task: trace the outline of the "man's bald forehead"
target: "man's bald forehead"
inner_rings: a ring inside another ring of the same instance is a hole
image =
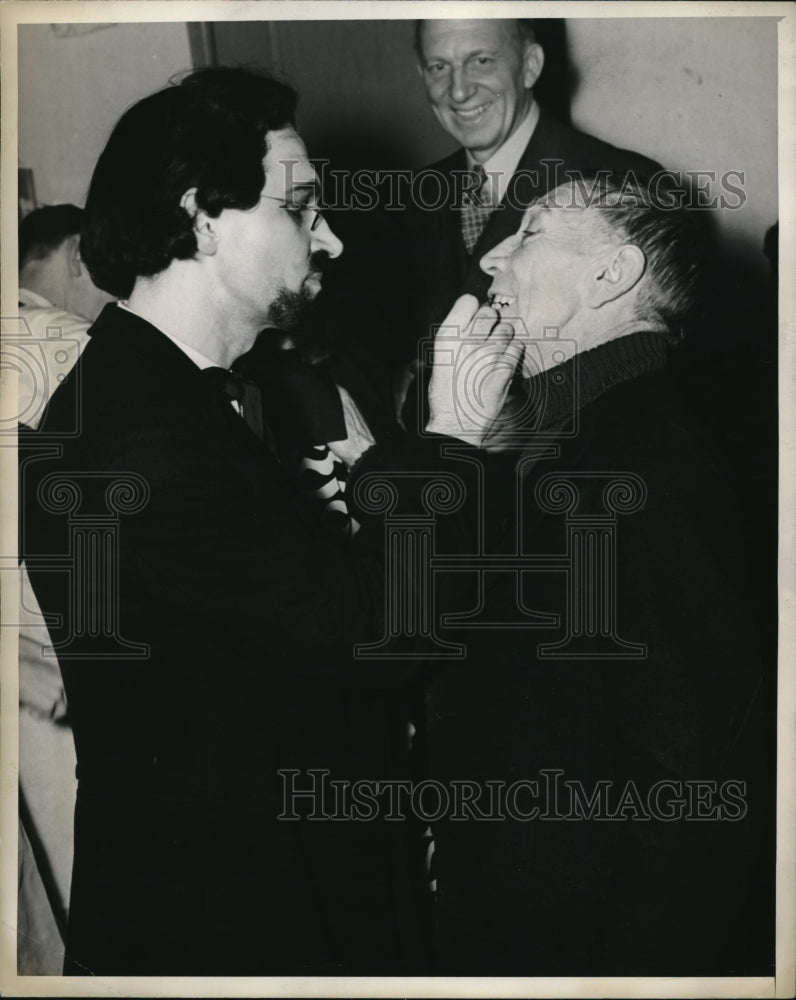
[[[554,189],[531,204],[524,214],[519,231],[524,232],[540,223],[546,232],[556,231],[558,240],[574,241],[574,244],[587,251],[614,242],[615,233],[602,213],[595,211],[593,202],[584,194],[580,184],[567,182]],[[546,218],[550,225],[543,223]]]
[[[578,184],[575,180],[568,180],[549,191],[540,201],[540,203],[552,208],[583,210],[590,207],[592,199],[584,184]]]

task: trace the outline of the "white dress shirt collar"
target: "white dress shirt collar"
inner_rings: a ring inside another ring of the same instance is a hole
[[[53,303],[41,295],[27,288],[20,287],[18,290],[18,303],[24,306],[47,308],[54,308]]]
[[[490,158],[482,164],[487,176],[487,187],[485,193],[490,194],[493,205],[499,203],[506,192],[510,179],[516,171],[523,153],[529,142],[539,119],[539,107],[534,99],[526,116],[516,130]],[[474,169],[475,161],[468,150],[466,150],[468,169]]]

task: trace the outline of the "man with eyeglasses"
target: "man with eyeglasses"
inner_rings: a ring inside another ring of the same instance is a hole
[[[400,748],[389,730],[391,692],[411,673],[411,664],[356,661],[353,646],[381,639],[385,629],[383,526],[365,526],[348,546],[332,538],[270,451],[261,400],[229,371],[266,327],[290,332],[320,289],[322,266],[343,248],[318,210],[318,180],[293,125],[296,93],[286,85],[243,69],[206,69],[137,103],[121,117],[97,163],[88,193],[81,253],[95,283],[121,301],[103,310],[80,361],[54,394],[21,472],[24,555],[62,669],[78,758],[75,848],[65,971],[75,975],[394,974],[418,971],[411,883],[395,823],[334,821],[336,802],[298,797],[285,814],[283,770],[322,773],[353,780],[400,774]],[[517,361],[510,328],[466,299],[454,317],[473,336],[468,351]],[[426,456],[395,444],[372,448],[360,466],[437,470],[441,437]],[[432,434],[457,433],[449,364],[439,372]],[[498,375],[482,404],[484,431],[501,407],[506,379]],[[467,519],[447,518],[465,545]]]

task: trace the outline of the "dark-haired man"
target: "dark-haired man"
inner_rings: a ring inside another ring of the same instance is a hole
[[[124,301],[103,311],[79,363],[54,395],[38,434],[38,444],[53,447],[23,470],[26,558],[43,609],[53,616],[52,637],[64,676],[78,759],[78,792],[66,970],[76,974],[295,974],[394,973],[415,969],[406,878],[393,824],[334,822],[335,803],[305,795],[287,804],[284,772],[302,772],[298,784],[320,772],[349,779],[389,776],[394,765],[384,689],[403,680],[408,667],[354,661],[353,645],[382,638],[385,612],[382,527],[361,530],[350,548],[331,539],[270,452],[256,393],[230,374],[230,367],[268,326],[288,332],[320,288],[322,267],[343,250],[319,209],[317,177],[293,123],[297,94],[288,86],[248,71],[221,68],[202,71],[137,103],[121,117],[97,163],[89,189],[81,252],[96,283]],[[512,353],[511,333],[488,308],[479,312],[470,348]],[[456,427],[441,405],[429,429],[441,434]],[[435,385],[447,400],[452,376],[444,369]],[[409,469],[396,444],[383,461]],[[493,416],[503,390],[497,383]]]
[[[94,285],[80,257],[79,243],[84,211],[72,204],[59,204],[35,209],[23,218],[19,228],[19,292],[20,304],[26,307],[54,307],[91,321],[109,298]]]
[[[481,257],[518,228],[525,207],[574,173],[585,174],[606,170],[643,177],[661,168],[652,160],[609,144],[563,124],[535,101],[533,89],[544,67],[544,51],[536,39],[533,20],[523,19],[418,20],[416,30],[418,69],[433,111],[442,127],[462,146],[458,151],[425,169],[437,177],[424,183],[417,177],[414,190],[434,192],[432,204],[414,206],[406,255],[411,274],[406,280],[412,290],[405,349],[410,361],[417,358],[417,341],[428,337],[432,326],[441,322],[455,298],[466,291],[483,301],[487,283],[478,263]],[[402,400],[409,381],[399,378],[397,400]]]
[[[39,377],[27,366],[20,367],[18,385],[20,418],[27,426],[36,427],[49,396],[56,386],[55,373],[68,371],[87,341],[86,329],[110,297],[94,285],[80,256],[79,244],[83,213],[76,205],[62,204],[35,209],[22,220],[19,229],[19,295],[20,315],[42,356],[44,369]]]
[[[481,630],[468,625],[468,663],[438,672],[427,689],[430,772],[436,780],[469,782],[471,807],[464,821],[435,824],[439,973],[459,975],[771,975],[773,956],[773,828],[769,778],[773,723],[764,699],[772,678],[764,669],[729,489],[702,430],[679,397],[666,361],[698,292],[704,240],[693,217],[656,205],[642,188],[624,197],[609,183],[594,200],[577,185],[562,185],[525,213],[519,228],[480,261],[496,306],[523,343],[524,393],[494,428],[517,453],[517,510],[500,551],[521,555],[514,568],[486,574]]]

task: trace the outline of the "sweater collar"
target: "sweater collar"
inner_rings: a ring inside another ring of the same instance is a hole
[[[642,331],[623,336],[585,352],[579,353],[565,362],[524,381],[524,389],[529,397],[544,401],[544,413],[540,416],[539,429],[552,427],[596,400],[617,385],[663,367],[667,360],[667,348],[665,335],[656,331]]]

